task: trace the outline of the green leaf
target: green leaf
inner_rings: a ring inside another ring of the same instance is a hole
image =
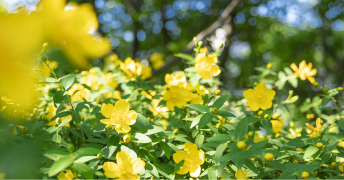
[[[60,123],[58,127],[62,127],[63,126],[72,120],[72,118],[67,118],[63,120],[62,120],[61,125]]]
[[[226,142],[231,140],[231,137],[229,135],[223,134],[219,134],[214,136],[213,136],[207,139],[207,141],[211,141],[222,142]]]
[[[216,173],[217,167],[218,166],[211,166],[211,167],[207,169],[208,175],[208,179],[213,179],[211,180],[217,179]]]
[[[149,143],[153,141],[147,136],[141,133],[135,133],[135,135],[133,141],[137,143]]]
[[[81,163],[88,162],[89,161],[97,158],[97,156],[85,156],[81,157],[78,159],[73,162],[75,163]]]
[[[282,71],[281,70],[278,74],[278,79],[279,77],[278,84],[278,88],[279,90],[283,89],[283,88],[285,84],[286,80],[285,76],[286,77],[285,73]]]
[[[155,179],[160,179],[159,176],[159,174],[155,166],[152,164],[148,162],[145,167],[148,172],[152,175],[153,175]]]
[[[304,141],[301,140],[301,137],[297,137],[297,138],[289,140],[287,144],[287,145],[291,146],[300,147],[304,147],[305,145]]]
[[[100,150],[96,148],[92,147],[85,147],[87,148],[82,148],[78,149],[75,153],[74,151],[74,156],[75,154],[76,158],[84,156],[88,156],[95,155],[101,152],[100,151]]]
[[[60,160],[54,162],[52,166],[50,168],[48,174],[50,176],[54,176],[60,172],[65,170],[68,166],[72,164],[74,160],[74,156],[71,154],[69,154],[69,155],[61,157]]]
[[[204,141],[204,135],[200,134],[199,133],[196,137],[195,144],[198,146],[202,145]]]
[[[192,128],[196,126],[200,121],[200,120],[203,115],[203,114],[200,115],[194,118],[190,126],[190,128]]]
[[[274,168],[279,170],[286,171],[287,170],[285,166],[278,161],[272,161],[268,162],[269,165],[270,166]]]
[[[326,97],[322,99],[320,106],[322,108],[326,106],[332,99],[331,97]]]
[[[158,126],[152,125],[153,129],[148,129],[147,132],[143,133],[146,135],[149,135],[156,134],[160,132],[164,132],[164,129],[160,126]]]
[[[174,171],[175,173],[179,171],[182,167],[184,164],[184,160],[181,161],[175,166]]]
[[[52,136],[52,141],[56,143],[61,143],[61,136],[58,134],[54,134],[53,138]]]
[[[175,54],[173,55],[189,61],[194,61],[194,57],[188,54],[180,53]]]
[[[197,111],[202,112],[200,113],[205,113],[210,111],[209,107],[205,106],[206,105],[196,104],[187,104],[186,107],[188,107]]]
[[[205,113],[205,115],[204,113],[200,119],[200,121],[198,125],[198,129],[202,129],[204,127],[213,119],[214,115],[215,114],[209,113]]]
[[[74,168],[82,175],[87,179],[94,179],[94,170],[90,168],[90,167],[83,163],[74,163]]]
[[[220,144],[216,149],[215,156],[215,162],[218,163],[219,163],[222,157],[223,153],[227,147],[227,143],[222,143],[224,144]]]
[[[169,158],[170,160],[170,148],[166,142],[161,141],[160,144],[168,160]]]
[[[65,97],[65,95],[68,93],[65,91],[57,91],[54,95],[53,100],[55,104],[58,104],[62,102]]]
[[[220,97],[213,103],[212,107],[217,107],[215,108],[220,109],[224,104],[227,99],[228,99],[229,95],[230,94],[225,94],[227,95],[224,95]]]
[[[254,172],[254,173],[258,174],[259,173],[257,168],[252,161],[253,160],[247,159],[244,163],[244,165]]]
[[[83,139],[83,137],[81,133],[72,128],[68,127],[66,127],[69,132],[70,132],[74,135],[80,138],[81,139]]]
[[[262,120],[261,122],[262,124],[262,126],[266,131],[269,136],[272,132],[272,122],[271,124],[270,120]]]
[[[238,122],[238,123],[234,131],[234,134],[237,141],[238,139],[238,141],[242,139],[245,135],[247,133],[248,127],[248,121],[246,117],[242,119]]]
[[[74,74],[70,74],[70,75],[65,76],[60,80],[61,84],[65,89],[66,90],[68,90],[73,84],[75,79],[75,75]]]
[[[292,77],[288,79],[288,82],[295,88],[297,88],[298,84],[298,79],[294,76],[292,76]]]
[[[136,123],[133,125],[139,129],[145,129],[150,127],[151,125],[147,118],[141,114],[139,113],[137,113],[137,116]]]
[[[231,113],[226,110],[218,110],[217,116],[218,115],[224,117],[237,117],[235,115]]]
[[[325,152],[321,157],[321,161],[325,164],[326,163],[330,160],[331,156],[331,153],[329,152]]]
[[[258,153],[268,142],[270,140],[264,140],[253,144],[252,145],[249,149],[248,151],[250,151],[254,153]]]
[[[307,158],[311,157],[313,154],[318,153],[316,152],[320,150],[318,148],[314,146],[311,146],[307,148],[304,155],[304,159],[309,159]]]

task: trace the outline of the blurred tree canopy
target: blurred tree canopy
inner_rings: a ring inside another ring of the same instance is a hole
[[[156,52],[164,54],[166,63],[174,59],[174,54],[183,51],[187,45],[196,35],[215,24],[221,17],[222,21],[210,32],[206,33],[203,42],[210,49],[214,51],[218,49],[220,44],[225,43],[221,49],[220,66],[222,70],[221,81],[226,89],[238,94],[234,90],[250,87],[254,84],[254,79],[249,79],[249,75],[258,74],[253,68],[272,63],[273,69],[278,70],[293,63],[299,64],[304,59],[312,63],[318,70],[317,81],[320,85],[327,84],[331,88],[343,85],[342,75],[344,75],[343,66],[344,51],[342,50],[344,25],[343,20],[344,0],[336,0],[238,0],[238,3],[233,3],[233,0],[106,0],[70,0],[69,2],[83,3],[87,2],[92,4],[98,14],[100,25],[99,31],[110,39],[113,51],[123,60],[127,57],[132,57],[141,60],[149,60],[149,56]],[[164,73],[183,68],[188,65],[179,60],[172,62],[164,69],[155,74],[162,77]],[[226,13],[224,11],[232,2],[233,7],[231,11]],[[95,66],[101,66],[101,61],[96,61]],[[305,92],[299,92],[306,96],[310,93]],[[220,16],[227,13],[227,17]]]

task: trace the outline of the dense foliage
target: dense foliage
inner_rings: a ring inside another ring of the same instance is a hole
[[[244,77],[245,90],[225,89],[231,86],[229,79],[223,77],[231,71],[223,67],[229,54],[222,48],[229,48],[229,44],[216,44],[216,48],[211,48],[207,42],[196,37],[192,39],[192,52],[178,53],[184,46],[176,44],[180,36],[194,35],[191,29],[180,30],[188,35],[167,34],[173,39],[167,47],[178,47],[170,52],[152,51],[149,56],[137,59],[140,54],[134,53],[130,56],[128,47],[115,47],[112,37],[102,28],[102,32],[97,31],[99,18],[90,3],[77,4],[73,3],[67,4],[62,0],[41,0],[36,9],[29,12],[23,9],[10,13],[5,10],[0,11],[0,89],[0,179],[8,178],[79,179],[188,179],[193,178],[208,179],[342,179],[344,172],[344,113],[341,98],[343,87],[336,87],[332,84],[319,83],[318,73],[319,58],[313,66],[312,56],[304,60],[298,56],[308,57],[307,51],[300,51],[292,62],[287,62],[284,52],[272,57],[273,52],[280,48],[276,44],[265,45],[251,44],[252,52],[244,58],[242,67],[250,67],[236,79]],[[270,22],[258,28],[260,38],[278,41],[282,40],[278,32],[290,28]],[[158,77],[154,72],[165,64],[164,57],[172,55],[181,59],[179,68],[170,73],[161,73]],[[244,29],[232,37],[254,41],[253,33],[244,33],[252,30],[243,24],[235,27]],[[232,0],[234,12],[260,2],[251,0],[249,2]],[[264,59],[270,63],[249,60],[265,54],[270,49],[270,59]],[[239,12],[232,20],[238,25],[242,20]],[[166,10],[171,7],[161,2],[154,5]],[[136,21],[146,13],[133,11]],[[148,49],[155,40],[146,40],[144,46]],[[219,2],[215,1],[212,7],[222,9]],[[93,2],[100,12],[101,1]],[[284,48],[298,48],[290,44],[284,44]],[[211,17],[211,12],[199,10],[207,16]],[[190,10],[190,18],[199,14]],[[115,54],[111,47],[124,52]],[[156,1],[145,1],[141,4],[151,4]],[[321,9],[324,2],[320,2],[316,4]],[[335,77],[343,72],[332,72]],[[267,24],[273,31],[266,31]],[[127,7],[136,1],[128,1]],[[303,38],[309,38],[313,30]],[[108,1],[116,4],[122,1]]]

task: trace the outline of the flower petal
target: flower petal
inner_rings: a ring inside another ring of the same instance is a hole
[[[129,125],[123,124],[122,125],[122,131],[126,132],[130,132],[131,128]]]
[[[205,155],[204,151],[203,150],[199,150],[198,152],[200,160],[200,162],[198,163],[203,164],[204,163]]]
[[[129,125],[131,125],[135,124],[137,118],[137,114],[134,110],[130,110],[126,115],[126,116],[129,120]]]
[[[255,90],[251,89],[249,89],[243,92],[243,94],[245,99],[251,99],[255,96],[254,95]]]
[[[112,119],[104,119],[100,120],[101,123],[106,124],[110,124],[114,125],[111,120]]]
[[[272,107],[272,101],[270,100],[266,100],[260,104],[260,108],[263,110],[264,110],[268,109]]]
[[[241,169],[239,169],[235,174],[236,179],[245,179],[246,180],[247,179],[245,174],[243,173]]]
[[[198,149],[196,145],[196,144],[186,142],[184,145],[184,151],[185,151],[191,154],[197,154],[198,153]]]
[[[309,83],[314,84],[315,82],[315,78],[311,76],[308,76],[307,79],[311,82]]]
[[[128,103],[123,99],[119,99],[121,100],[116,101],[115,106],[115,111],[117,112],[121,112],[125,113],[129,111],[130,108]]]
[[[201,166],[197,165],[199,166],[193,165],[195,166],[191,166],[190,171],[190,176],[196,178],[200,175],[201,170]],[[197,168],[194,168],[195,167]]]
[[[184,160],[184,159],[187,155],[184,151],[178,150],[179,151],[175,151],[177,152],[173,154],[173,160],[177,163],[178,163],[183,160]]]
[[[61,171],[57,177],[59,179],[63,180],[64,179],[68,179],[66,177],[66,173],[62,172]]]
[[[298,68],[296,64],[294,63],[293,62],[290,66],[293,70],[294,71],[296,71],[294,72],[298,71]]]
[[[111,116],[115,111],[115,107],[111,104],[102,104],[101,108],[101,112],[106,118],[110,118]]]
[[[215,65],[211,65],[210,73],[214,76],[218,76],[221,72],[221,71],[219,67],[220,66]]]
[[[133,169],[133,174],[138,174],[143,170],[145,166],[145,162],[142,160],[140,159],[142,158],[138,158],[132,161]]]
[[[248,105],[252,111],[255,111],[259,110],[259,106],[258,102],[254,101],[255,100],[250,100],[248,103]]]
[[[266,90],[266,86],[264,82],[260,82],[256,87],[256,90]]]
[[[189,167],[184,161],[184,164],[181,169],[176,173],[180,174],[185,174],[189,171]]]
[[[174,107],[175,105],[172,101],[168,101],[166,102],[166,106],[170,111],[174,111]]]
[[[105,162],[103,165],[103,169],[104,171],[113,172],[118,172],[119,170],[119,168],[117,164],[113,162]]]
[[[117,163],[119,167],[125,167],[131,165],[131,158],[127,152],[123,150],[119,152],[118,152],[116,156]]]
[[[276,93],[274,90],[265,90],[266,98],[268,100],[273,100]]]

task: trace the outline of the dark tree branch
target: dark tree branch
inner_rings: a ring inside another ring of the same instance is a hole
[[[224,10],[221,14],[220,16],[212,25],[195,36],[196,37],[198,41],[210,34],[222,25],[225,20],[231,19],[230,14],[239,3],[242,0],[232,0],[230,3]],[[181,59],[177,57],[173,57],[171,60],[166,63],[165,64],[165,65],[153,72],[153,76],[155,76],[159,74],[177,62]],[[184,49],[181,53],[187,53],[193,49],[194,44],[193,40],[191,40]]]

